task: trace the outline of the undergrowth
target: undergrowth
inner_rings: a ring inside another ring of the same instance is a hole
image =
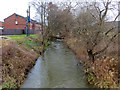
[[[110,48],[105,57],[103,56],[100,58],[96,58],[95,62],[94,63],[90,61],[87,55],[87,51],[83,44],[82,44],[81,40],[76,38],[70,37],[71,38],[67,38],[63,41],[70,47],[68,48],[71,48],[80,60],[81,61],[79,62],[83,64],[85,68],[84,72],[85,72],[87,76],[87,80],[89,84],[94,85],[94,87],[101,88],[118,88],[119,83],[118,82],[118,77],[120,77],[119,73],[118,72],[118,66],[119,68],[118,62],[118,58],[117,51],[114,51],[114,48],[110,49],[112,48]],[[116,47],[116,45],[112,45],[115,47]],[[114,52],[116,53],[113,53]]]
[[[24,81],[27,76],[28,73],[31,68],[32,68],[40,54],[38,53],[42,50],[41,46],[42,48],[41,44],[40,39],[38,36],[30,37],[20,37],[22,36],[18,37],[17,35],[17,38],[13,37],[13,39],[9,40],[3,40],[2,43],[2,79],[3,77],[2,82],[2,88],[17,88],[15,87],[19,88]]]

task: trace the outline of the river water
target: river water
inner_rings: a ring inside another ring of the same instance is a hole
[[[32,69],[30,73],[29,73],[27,78],[22,86],[22,88],[89,88],[89,86],[86,81],[85,76],[82,70],[82,68],[81,66],[77,66],[78,59],[75,56],[73,52],[69,49],[61,42],[57,42],[52,42],[50,46],[49,46],[44,54],[44,57],[39,57],[35,65]]]

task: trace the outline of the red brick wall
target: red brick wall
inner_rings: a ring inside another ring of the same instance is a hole
[[[16,17],[16,14],[13,14],[13,15],[5,19],[4,20],[4,29],[25,29],[26,25],[24,24],[26,24],[26,20],[22,18],[19,16]],[[18,23],[16,26],[15,21],[19,22]]]
[[[30,23],[30,29],[32,29],[33,23]]]
[[[4,29],[25,29],[26,27],[26,20],[19,16],[19,14],[16,18],[16,14],[14,14],[9,17],[5,19],[4,20]],[[35,23],[36,22],[31,22],[30,25],[30,29],[37,30],[41,29],[41,26],[40,25]],[[16,24],[16,20],[18,23],[19,24]]]
[[[39,24],[35,24],[35,30],[39,30],[40,29],[40,25]]]
[[[41,29],[41,25],[37,24],[34,22],[33,21],[30,25],[30,29],[39,30]]]
[[[2,27],[4,27],[4,23],[2,23]]]
[[[2,27],[2,22],[0,22],[0,27]]]

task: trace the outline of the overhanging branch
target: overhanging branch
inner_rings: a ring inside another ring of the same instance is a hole
[[[114,27],[112,28],[105,33],[106,36],[109,32],[110,32],[116,28],[118,27]]]
[[[109,45],[112,41],[118,34],[115,34],[110,40],[106,46],[106,47],[99,51],[94,53],[94,55],[97,55],[105,51],[109,46]]]

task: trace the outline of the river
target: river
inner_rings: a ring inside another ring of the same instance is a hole
[[[77,64],[78,60],[73,52],[69,49],[67,47],[64,43],[57,41],[56,42],[52,42],[50,46],[47,49],[44,54],[44,57],[39,57],[35,65],[30,72],[27,78],[22,86],[22,88],[88,88],[90,87],[87,82],[85,78],[84,72],[82,70],[82,66],[77,66]]]

